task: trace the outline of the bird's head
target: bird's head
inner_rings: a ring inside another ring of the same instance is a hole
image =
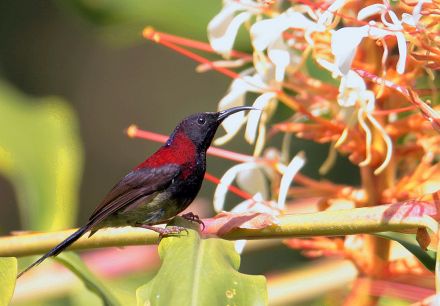
[[[240,106],[217,112],[211,112],[197,113],[189,116],[179,123],[169,140],[171,143],[175,135],[183,132],[185,136],[189,138],[199,151],[204,150],[206,151],[210,145],[217,130],[217,129],[224,119],[235,113],[247,110],[256,110],[255,108],[248,106]]]

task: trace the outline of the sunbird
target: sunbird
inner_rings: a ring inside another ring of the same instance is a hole
[[[177,233],[185,229],[177,226],[164,228],[154,227],[154,225],[168,222],[190,205],[200,190],[206,169],[206,153],[219,126],[225,118],[237,112],[257,109],[247,106],[240,106],[217,112],[206,112],[193,114],[181,121],[175,128],[164,145],[159,148],[155,153],[137,166],[118,182],[108,193],[92,213],[87,223],[33,263],[18,275],[17,278],[49,257],[57,255],[89,231],[91,237],[98,229],[105,227],[111,227],[132,226],[146,228],[157,232],[162,236]],[[197,215],[189,213],[182,216],[188,219],[201,223]]]

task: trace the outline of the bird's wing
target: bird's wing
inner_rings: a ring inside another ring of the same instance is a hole
[[[161,167],[151,168],[143,168],[134,170],[125,176],[121,181],[116,184],[104,198],[89,218],[89,222],[96,224],[115,212],[126,207],[140,198],[147,196],[161,190],[165,189],[180,172],[181,170],[180,166],[175,164],[169,164]]]

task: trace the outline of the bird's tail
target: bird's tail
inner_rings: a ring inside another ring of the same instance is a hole
[[[39,264],[49,257],[58,255],[60,253],[69,246],[81,237],[86,232],[91,228],[92,224],[86,224],[86,225],[80,228],[75,232],[56,246],[37,260],[34,262],[24,270],[17,275],[17,278],[21,277],[21,276],[32,268]]]

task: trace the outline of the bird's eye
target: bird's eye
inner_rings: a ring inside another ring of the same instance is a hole
[[[203,117],[199,117],[197,121],[199,123],[197,124],[204,125],[206,123],[206,119]]]

